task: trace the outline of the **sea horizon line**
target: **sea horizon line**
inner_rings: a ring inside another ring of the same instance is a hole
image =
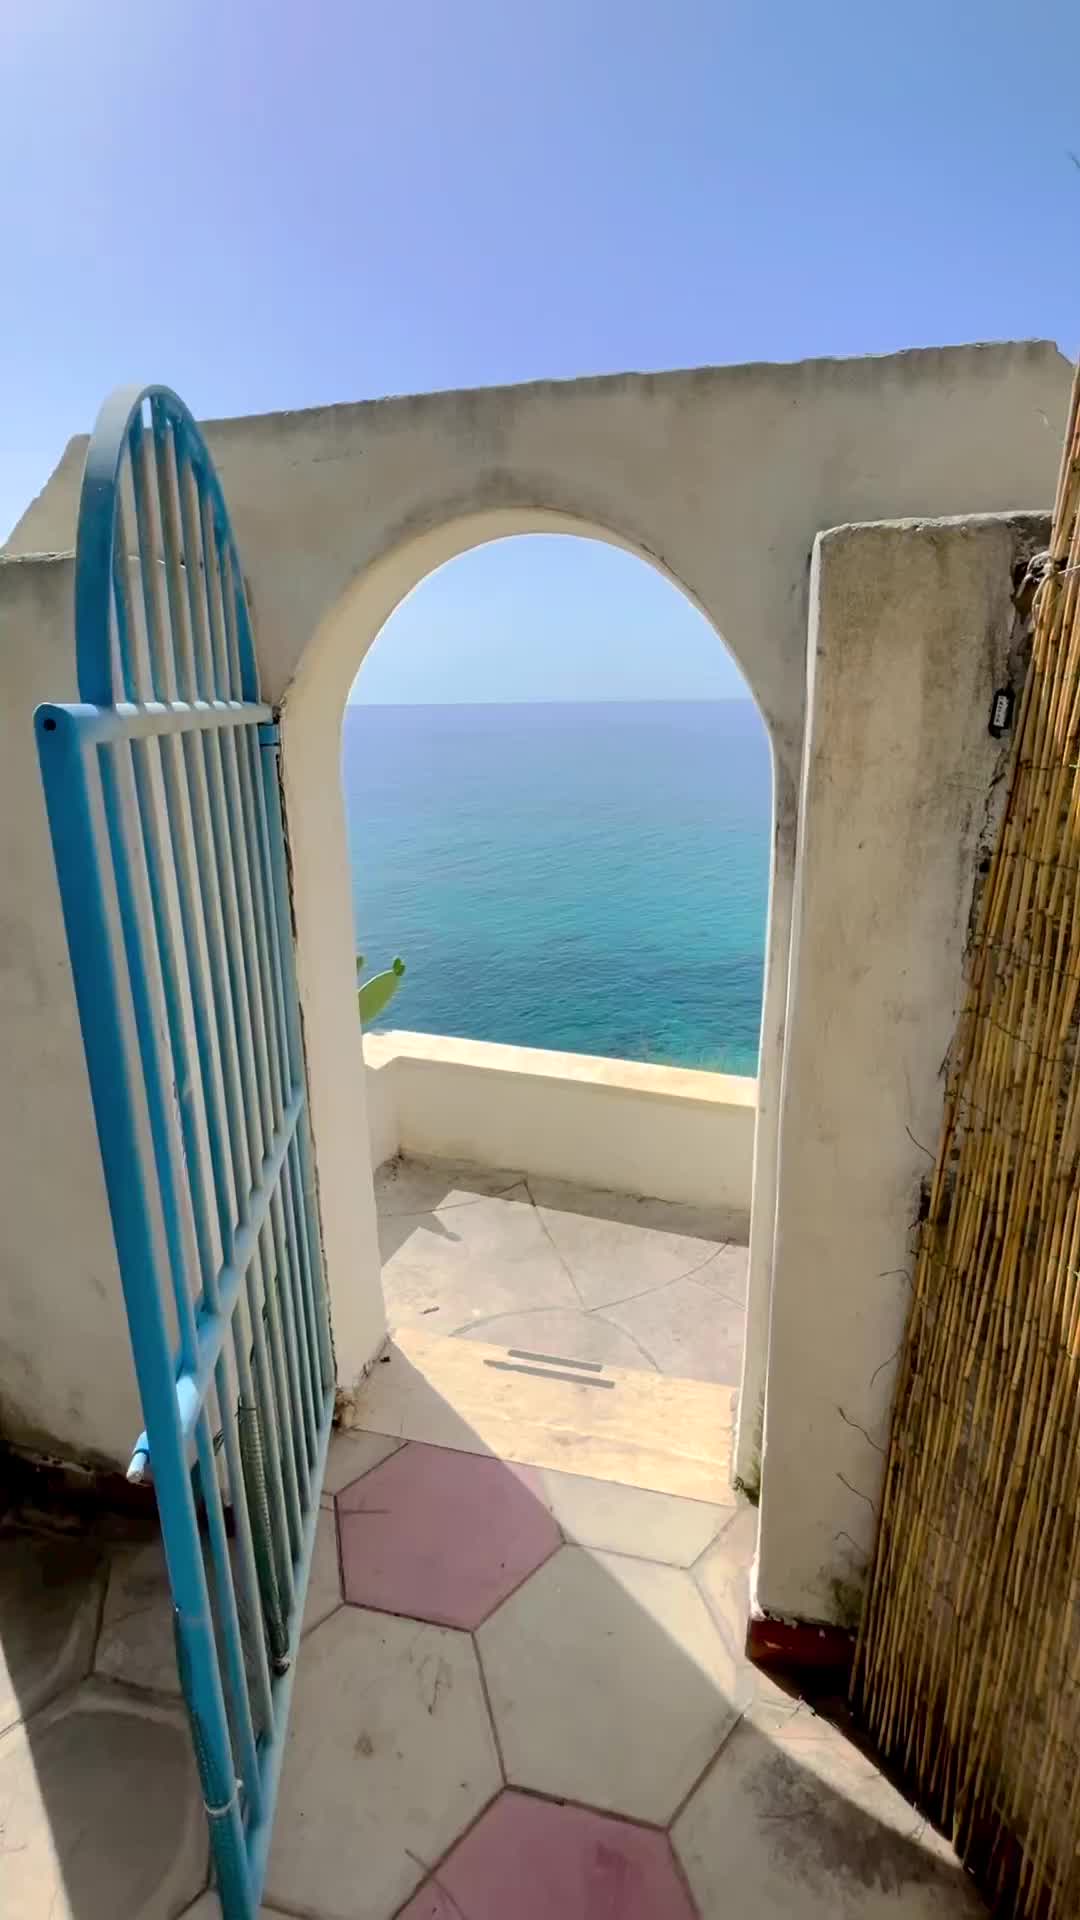
[[[347,700],[346,708],[368,708],[405,709],[513,707],[654,706],[756,705],[753,696],[748,692],[742,695],[712,696],[610,696],[575,699],[465,700],[405,700],[391,701],[360,698]]]

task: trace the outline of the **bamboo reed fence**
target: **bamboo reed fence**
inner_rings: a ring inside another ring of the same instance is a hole
[[[1014,735],[1004,812],[968,957],[966,1001],[948,1067],[943,1128],[919,1241],[873,1568],[853,1677],[854,1705],[919,1802],[942,1823],[999,1913],[1050,1920],[1080,1915],[1080,1073],[1077,1068],[1080,980],[1080,374],[1077,370],[1058,485],[1050,550],[1035,597],[1033,651]]]

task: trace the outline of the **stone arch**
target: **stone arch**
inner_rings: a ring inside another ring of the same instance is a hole
[[[363,1060],[354,997],[351,885],[339,759],[340,728],[347,695],[366,654],[395,608],[432,571],[458,555],[500,539],[533,533],[575,535],[617,547],[654,568],[701,613],[738,665],[764,724],[772,752],[774,825],[751,1233],[750,1280],[741,1403],[754,1411],[742,1442],[747,1457],[757,1452],[757,1413],[763,1396],[772,1230],[775,1207],[775,1132],[782,1049],[782,1009],[787,992],[788,910],[794,862],[794,795],[767,709],[768,677],[721,632],[716,612],[648,548],[610,525],[548,508],[504,505],[447,517],[396,540],[355,575],[317,627],[282,702],[283,766],[292,863],[299,971],[320,1179],[322,1214],[342,1384],[370,1359],[385,1331],[369,1172],[356,1164],[356,1143],[367,1139]]]

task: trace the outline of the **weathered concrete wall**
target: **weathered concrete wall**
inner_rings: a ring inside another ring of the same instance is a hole
[[[808,730],[801,789],[799,857],[779,1151],[780,1163],[756,1598],[766,1612],[844,1623],[855,1611],[873,1541],[897,1359],[908,1309],[911,1235],[941,1124],[944,1062],[960,1007],[964,949],[978,861],[985,849],[995,784],[1009,747],[987,733],[992,691],[1007,682],[1020,635],[1012,601],[1012,569],[1047,539],[1048,523],[1037,516],[850,526],[825,533],[816,541],[811,585]]]
[[[276,700],[328,649],[315,636],[349,590],[365,593],[367,566],[436,532],[418,576],[471,540],[446,531],[468,516],[492,512],[560,514],[652,558],[706,611],[741,665],[783,758],[796,770],[801,746],[806,568],[813,537],[823,527],[874,517],[992,510],[1041,503],[1054,479],[1069,371],[1050,342],[913,351],[892,356],[608,377],[418,396],[205,423],[255,597],[264,692]],[[5,554],[71,550],[86,439],[71,441],[53,478],[16,527]],[[403,590],[387,575],[388,614]],[[354,647],[344,666],[350,683],[358,665]]]
[[[457,1159],[483,1166],[505,1166],[593,1187],[715,1209],[725,1216],[730,1238],[744,1241],[749,1228],[756,1096],[755,1079],[400,1031],[365,1035],[364,1048],[373,1166],[398,1151]]]
[[[69,1456],[121,1460],[141,1426],[125,1321],[30,716],[39,701],[77,698],[71,635],[73,566],[69,559],[0,564],[0,874],[0,1057],[3,1067],[0,1107],[0,1431],[31,1445],[57,1446]]]

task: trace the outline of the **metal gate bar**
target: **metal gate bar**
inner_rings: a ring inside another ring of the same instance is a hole
[[[262,1888],[333,1406],[333,1371],[313,1182],[273,709],[261,701],[242,575],[220,487],[201,434],[175,394],[156,387],[117,394],[104,407],[89,449],[80,509],[76,566],[76,640],[80,704],[39,708],[35,724],[89,1075],[146,1429],[135,1445],[130,1475],[154,1474],[174,1603],[178,1661],[209,1819],[217,1883],[227,1920],[254,1920]]]

